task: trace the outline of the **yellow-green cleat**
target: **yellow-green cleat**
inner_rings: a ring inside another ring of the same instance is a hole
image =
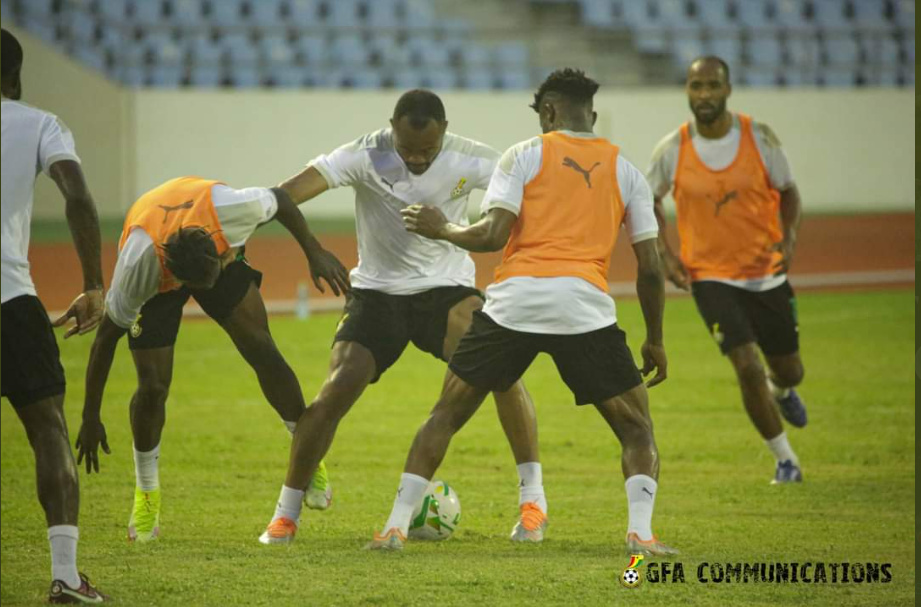
[[[308,508],[316,510],[325,510],[329,508],[332,502],[332,487],[329,481],[325,463],[321,461],[305,493],[304,501]]]
[[[144,491],[136,487],[133,509],[128,527],[128,537],[129,541],[145,542],[155,540],[159,535],[160,531],[159,520],[161,500],[161,492],[160,488],[149,491]]]

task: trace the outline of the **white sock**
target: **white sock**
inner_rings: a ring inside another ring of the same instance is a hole
[[[292,436],[294,435],[297,423],[296,421],[286,421],[282,420],[285,426]]]
[[[778,386],[772,382],[772,380],[768,377],[767,381],[769,389],[774,398],[778,400],[785,398],[790,394],[790,388],[783,388]]]
[[[545,515],[548,514],[548,507],[542,483],[542,465],[538,462],[527,462],[517,466],[518,473],[520,481],[519,486],[519,506],[527,502],[534,502],[539,506]]]
[[[77,527],[72,525],[57,525],[48,528],[48,537],[51,549],[52,579],[62,581],[73,589],[78,589],[81,583],[76,564],[77,543],[79,535]]]
[[[150,491],[159,488],[158,462],[160,450],[159,443],[153,450],[146,452],[141,452],[134,448],[134,456],[137,487],[143,491]]]
[[[651,521],[657,489],[657,481],[646,475],[633,475],[626,480],[625,485],[627,495],[629,516],[628,525],[628,533],[636,533],[642,541],[647,541],[652,539]]]
[[[283,485],[280,494],[272,520],[274,521],[280,518],[287,518],[297,523],[301,512],[302,504],[305,495],[305,491],[294,489]]]
[[[797,457],[789,443],[786,433],[782,431],[779,435],[765,442],[773,454],[778,463],[789,460],[798,466],[799,462]]]
[[[384,527],[383,532],[395,527],[405,536],[408,532],[413,510],[422,500],[429,484],[429,480],[417,475],[406,473],[402,473],[397,495],[394,501],[391,513]]]

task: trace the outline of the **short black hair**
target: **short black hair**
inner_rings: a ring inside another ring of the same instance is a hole
[[[2,47],[0,47],[0,52],[2,52],[2,79],[5,80],[12,76],[20,69],[23,62],[23,51],[21,46],[15,36],[5,29],[2,29]]]
[[[215,260],[219,259],[216,245],[209,232],[201,227],[188,227],[179,230],[168,238],[162,249],[165,254],[165,264],[167,268],[178,280],[186,282],[200,282],[206,280],[209,276]]]
[[[719,56],[711,55],[705,55],[697,58],[692,61],[689,67],[699,62],[712,63],[717,63],[724,72],[725,74],[727,84],[730,82],[730,69],[728,63]]]
[[[423,89],[413,89],[403,94],[398,101],[394,109],[393,120],[397,121],[407,115],[412,127],[418,130],[423,130],[431,119],[443,123],[446,119],[445,109],[440,97],[431,91]]]
[[[530,106],[535,112],[539,112],[539,104],[544,95],[551,92],[557,93],[568,99],[582,104],[589,103],[599,88],[599,83],[585,75],[583,70],[571,68],[564,68],[553,71],[541,84],[534,96],[534,101]]]

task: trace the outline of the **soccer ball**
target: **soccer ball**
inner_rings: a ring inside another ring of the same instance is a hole
[[[627,587],[633,587],[637,585],[640,581],[640,574],[636,569],[632,568],[628,568],[623,571],[622,578],[622,584]]]
[[[409,537],[418,540],[442,540],[448,538],[454,531],[461,519],[461,507],[456,491],[445,482],[437,480],[430,483],[422,500],[414,510],[409,529]]]

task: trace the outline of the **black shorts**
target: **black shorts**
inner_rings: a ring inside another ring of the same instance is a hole
[[[171,346],[175,344],[181,322],[184,305],[191,296],[209,316],[220,323],[228,317],[248,292],[251,283],[261,286],[262,274],[250,266],[241,253],[238,258],[224,268],[215,286],[207,290],[193,290],[186,287],[156,295],[144,304],[137,319],[129,331],[129,346],[131,350],[151,349]]]
[[[0,321],[0,340],[2,344],[0,378],[2,386],[2,396],[7,397],[15,408],[20,408],[43,399],[64,394],[65,390],[65,377],[55,336],[47,312],[37,297],[30,295],[25,295],[11,299],[1,305],[2,317]]]
[[[480,310],[474,313],[471,328],[462,339],[449,364],[451,371],[472,386],[491,391],[507,391],[523,375],[538,353],[545,352],[552,357],[563,380],[573,393],[577,405],[595,404],[619,395],[641,384],[642,380],[626,341],[626,334],[614,324],[591,332],[572,335],[556,335],[519,332],[502,327]]]
[[[475,288],[459,286],[436,287],[414,295],[392,295],[380,291],[363,289],[352,289],[347,297],[344,312],[337,328],[333,343],[347,341],[359,343],[370,351],[375,359],[376,371],[372,383],[376,382],[385,371],[397,361],[410,341],[418,348],[444,361],[444,342],[446,335],[449,311],[458,303],[472,296],[483,297]]]
[[[708,329],[724,355],[740,345],[756,342],[764,354],[770,356],[783,356],[798,352],[798,326],[795,295],[788,281],[775,288],[760,293],[713,281],[700,281],[692,284],[692,292],[699,311]]]

